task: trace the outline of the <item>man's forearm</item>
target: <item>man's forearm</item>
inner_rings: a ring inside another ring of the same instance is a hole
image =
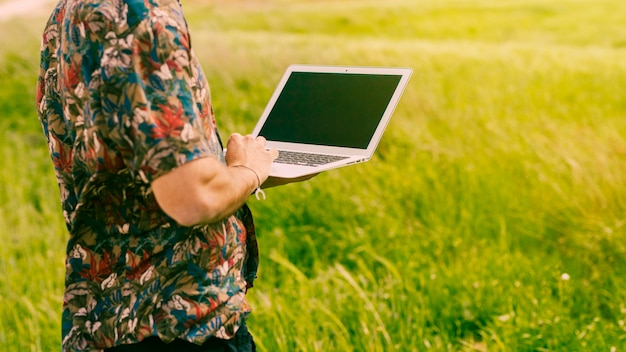
[[[156,199],[163,211],[180,224],[186,226],[191,226],[199,224],[213,223],[223,219],[232,214],[243,205],[250,195],[257,187],[259,182],[254,171],[239,167],[227,166],[215,159],[209,157],[192,161],[177,168],[153,181],[152,188]]]

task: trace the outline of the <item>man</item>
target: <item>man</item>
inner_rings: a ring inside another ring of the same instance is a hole
[[[191,47],[191,39],[178,0],[60,0],[44,30],[37,100],[39,117],[48,142],[61,195],[63,212],[70,236],[67,248],[65,288],[62,318],[63,351],[243,351],[254,350],[254,345],[244,323],[250,311],[245,294],[255,278],[258,259],[257,247],[251,214],[245,203],[248,196],[263,185],[278,185],[301,180],[267,180],[270,166],[278,151],[265,149],[265,139],[233,134],[227,144],[228,153],[224,155],[211,106],[208,85]]]

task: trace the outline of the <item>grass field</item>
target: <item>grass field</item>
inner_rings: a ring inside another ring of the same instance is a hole
[[[267,201],[250,200],[259,230],[262,259],[257,285],[249,294],[254,310],[249,325],[262,351],[626,351],[626,95],[626,2],[618,0],[567,0],[385,1],[276,0],[182,1],[191,27],[193,45],[209,77],[221,133],[249,132],[287,64],[302,63],[412,66],[414,74],[372,162],[323,174],[306,183],[267,191]],[[38,60],[38,37],[45,18],[0,22],[0,154],[3,160],[0,181],[0,351],[59,351],[64,249],[66,238],[52,169],[33,106]]]

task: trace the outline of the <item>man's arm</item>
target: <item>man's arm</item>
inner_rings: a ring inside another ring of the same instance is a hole
[[[232,214],[241,207],[253,191],[267,180],[271,163],[278,155],[277,150],[265,150],[265,140],[262,136],[255,139],[250,135],[244,136],[235,133],[229,140],[226,159],[227,165],[222,164],[219,160],[210,157],[198,159],[187,163],[155,179],[152,183],[152,189],[156,199],[162,210],[181,225],[190,226],[206,223],[214,223]]]

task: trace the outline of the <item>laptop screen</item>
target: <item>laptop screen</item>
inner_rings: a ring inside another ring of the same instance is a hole
[[[292,72],[270,112],[265,123],[258,134],[272,141],[297,143],[366,149],[395,91],[402,76],[393,74],[370,74],[311,72]]]

